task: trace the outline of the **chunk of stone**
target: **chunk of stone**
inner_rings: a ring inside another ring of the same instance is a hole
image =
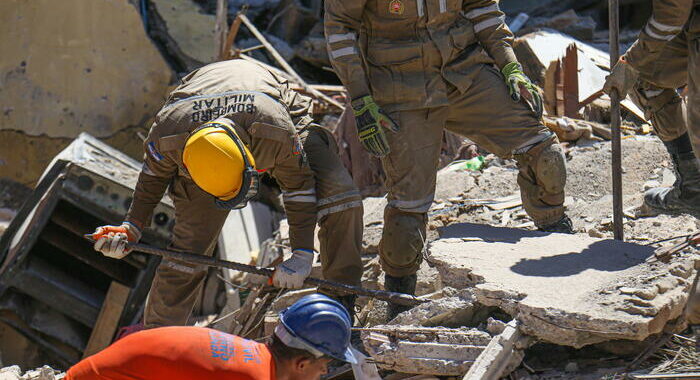
[[[365,348],[380,368],[406,373],[442,376],[460,376],[467,372],[473,362],[490,342],[491,337],[488,333],[475,329],[462,328],[458,329],[452,329],[439,327],[431,328],[415,328],[408,326],[388,326],[384,325],[362,331],[362,338]]]
[[[217,50],[216,46],[214,30],[216,22],[215,16],[204,13],[200,6],[191,0],[152,0],[155,10],[165,22],[165,26],[170,37],[175,41],[181,52],[189,58],[201,63],[206,64],[212,62],[216,57]]]
[[[443,228],[441,238],[431,243],[428,249],[429,259],[440,272],[444,285],[456,288],[473,287],[476,300],[481,304],[498,307],[521,320],[523,332],[555,344],[579,347],[614,339],[643,340],[650,335],[660,332],[668,321],[681,315],[688,298],[686,275],[686,268],[693,268],[699,256],[689,253],[674,258],[677,268],[673,275],[665,264],[657,262],[649,263],[645,260],[653,255],[653,248],[611,240],[602,240],[580,235],[553,234],[472,224],[459,224]],[[640,292],[653,286],[659,289],[658,294]]]
[[[464,377],[463,380],[497,380],[506,376],[520,365],[524,357],[523,349],[528,347],[532,340],[529,336],[522,334],[519,328],[519,321],[513,320],[505,325],[503,331],[492,339]]]
[[[457,327],[469,324],[475,313],[474,297],[470,290],[462,290],[457,294],[438,299],[430,302],[424,303],[400,314],[388,323],[392,325],[434,326],[438,326]]]
[[[82,132],[87,132],[128,153],[138,151],[137,158],[143,154],[137,132],[144,127],[162,105],[174,74],[156,46],[145,32],[138,9],[127,0],[61,0],[0,0],[0,43],[4,56],[0,63],[0,107],[2,111],[0,127],[0,177],[8,177],[25,184],[31,184],[39,177],[50,160]],[[117,137],[126,131],[126,136]]]

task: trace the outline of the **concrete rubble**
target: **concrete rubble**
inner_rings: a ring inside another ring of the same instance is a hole
[[[10,0],[0,2],[0,44],[3,48],[3,58],[0,62],[0,177],[6,177],[24,184],[33,185],[53,156],[81,132],[87,132],[136,157],[141,157],[141,141],[137,135],[138,130],[145,134],[145,126],[161,105],[174,74],[154,43],[148,38],[137,8],[126,0],[96,0],[87,2],[78,0],[53,1],[49,0]]]
[[[601,0],[500,0],[507,22],[518,24],[515,51],[527,74],[543,89],[546,112],[544,124],[558,135],[568,158],[567,213],[573,220],[577,236],[538,233],[522,206],[516,179],[519,170],[514,161],[495,157],[462,137],[445,133],[433,205],[430,210],[425,258],[418,272],[417,295],[429,301],[387,321],[386,302],[359,297],[356,307],[356,323],[370,364],[376,363],[382,370],[378,375],[372,368],[370,379],[433,379],[444,375],[472,380],[498,379],[510,375],[520,379],[599,378],[619,370],[589,369],[584,377],[584,362],[592,351],[596,367],[613,355],[619,369],[664,333],[678,332],[691,281],[700,267],[700,255],[690,249],[666,263],[648,262],[654,248],[642,245],[699,229],[700,222],[689,216],[642,215],[638,208],[644,188],[672,184],[675,178],[663,146],[651,133],[640,110],[626,100],[623,172],[626,243],[612,241],[610,157],[609,99],[599,91],[609,70],[606,2]],[[9,49],[0,67],[0,233],[14,230],[9,220],[25,218],[20,207],[27,194],[5,203],[5,197],[17,183],[32,186],[56,153],[85,131],[132,157],[142,157],[142,141],[154,115],[176,78],[217,59],[216,12],[218,0],[95,0],[91,1],[7,0],[0,3],[0,45]],[[247,16],[298,74],[336,102],[345,103],[344,91],[331,72],[323,26],[322,0],[226,0],[229,25],[245,6]],[[211,270],[191,322],[255,339],[271,335],[279,312],[315,289],[284,291],[265,285],[267,279]],[[382,165],[359,145],[353,116],[348,106],[342,115],[337,109],[319,111],[323,125],[334,131],[342,158],[364,197],[363,288],[384,289],[384,277],[378,256],[387,199]],[[48,311],[33,304],[28,313],[14,297],[0,306],[0,360],[28,368],[55,361],[49,353],[73,347],[61,368],[78,360],[86,345],[71,330],[93,332],[65,323],[71,310]],[[269,267],[290,255],[288,223],[282,219],[277,230],[278,191],[272,189],[261,201],[233,216],[221,234],[216,254],[223,259]],[[247,27],[241,27],[232,50],[249,48],[244,57],[277,66]],[[0,380],[56,380],[64,375],[47,366],[23,373],[19,366],[0,368]],[[2,320],[10,309],[16,314],[8,321],[48,336],[58,331],[54,346],[40,348]],[[631,42],[647,20],[634,18],[622,35],[623,45]],[[463,160],[476,155],[484,157],[482,168],[465,171]],[[121,188],[113,208],[124,213],[130,192]],[[128,177],[116,182],[132,187],[139,165],[133,164]],[[650,9],[650,2],[631,0],[622,6]],[[82,162],[95,172],[103,162],[98,159]],[[321,265],[317,258],[311,276],[322,277]],[[167,231],[163,225],[157,235],[143,238],[165,239]],[[158,220],[172,227],[171,212]],[[76,178],[64,182],[70,188]]]
[[[380,368],[389,369],[400,372],[420,374],[428,374],[440,376],[458,376],[465,373],[491,340],[491,336],[487,333],[479,330],[466,328],[454,329],[440,327],[430,328],[418,328],[409,326],[382,325],[363,331],[363,340],[365,347]]]
[[[64,378],[64,374],[59,371],[55,370],[48,366],[41,367],[34,370],[30,370],[24,373],[21,370],[19,366],[11,366],[11,367],[0,368],[0,380],[59,380]]]
[[[663,330],[666,323],[680,316],[686,302],[696,263],[700,264],[700,256],[687,254],[675,259],[670,267],[662,263],[649,263],[644,260],[653,255],[653,248],[639,245],[576,235],[553,234],[469,224],[456,224],[443,229],[441,238],[431,243],[428,249],[429,261],[436,266],[445,285],[457,288],[473,288],[476,301],[484,305],[498,307],[521,321],[523,331],[545,341],[579,348],[587,345],[614,339],[642,340]]]

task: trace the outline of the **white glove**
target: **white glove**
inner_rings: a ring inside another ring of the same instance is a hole
[[[121,259],[127,255],[131,250],[126,243],[135,243],[139,241],[141,237],[141,232],[133,223],[125,222],[120,226],[106,226],[98,227],[92,235],[95,240],[94,249],[108,257],[116,259]]]
[[[273,284],[278,287],[283,288],[300,289],[303,285],[304,281],[309,275],[311,273],[314,257],[313,251],[304,249],[296,249],[291,252],[293,252],[292,257],[278,265],[275,269],[273,277]]]

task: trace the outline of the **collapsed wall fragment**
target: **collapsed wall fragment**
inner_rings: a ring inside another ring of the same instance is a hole
[[[610,240],[602,240],[579,235],[552,234],[530,231],[471,224],[456,224],[442,230],[442,237],[428,245],[429,261],[436,266],[445,285],[457,288],[473,287],[476,301],[483,305],[498,307],[520,320],[524,332],[548,342],[580,348],[587,345],[615,339],[642,340],[653,334],[661,332],[666,324],[682,314],[696,266],[700,261],[698,255],[687,253],[675,258],[672,264],[646,261],[654,254],[652,247]]]

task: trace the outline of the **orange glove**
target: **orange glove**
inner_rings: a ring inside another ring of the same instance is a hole
[[[126,256],[132,250],[128,247],[128,243],[135,243],[139,241],[141,237],[141,232],[133,223],[125,222],[120,226],[110,226],[112,225],[98,227],[93,234],[93,239],[95,239],[94,249],[108,257],[120,259]]]

